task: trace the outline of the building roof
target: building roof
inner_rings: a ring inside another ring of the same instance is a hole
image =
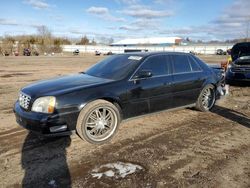
[[[151,45],[158,44],[175,44],[176,42],[176,40],[181,40],[181,38],[179,37],[155,37],[151,38],[140,38],[130,39],[126,39],[110,44],[113,45],[132,45],[147,44]]]

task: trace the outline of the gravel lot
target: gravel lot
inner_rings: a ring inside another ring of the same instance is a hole
[[[171,112],[163,112],[138,118],[122,123],[118,132],[110,143],[99,146],[92,145],[79,139],[76,134],[70,137],[52,138],[48,139],[32,134],[17,125],[12,110],[13,103],[17,98],[20,88],[27,84],[37,80],[50,78],[56,76],[83,71],[103,57],[97,57],[93,55],[84,55],[76,57],[71,56],[33,57],[0,57],[0,187],[41,187],[227,187],[250,187],[250,87],[230,87],[230,95],[218,101],[212,112],[204,113],[191,109],[187,109]],[[209,63],[217,63],[227,58],[224,56],[200,56]],[[133,169],[133,173],[124,175],[119,172],[125,169]],[[92,174],[109,172],[99,178]]]

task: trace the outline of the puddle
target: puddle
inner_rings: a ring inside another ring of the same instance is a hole
[[[125,178],[126,176],[142,170],[143,170],[143,168],[142,166],[130,163],[121,162],[117,162],[115,163],[109,163],[102,165],[99,167],[92,170],[91,174],[93,178],[95,178],[99,179],[103,177],[118,178]]]

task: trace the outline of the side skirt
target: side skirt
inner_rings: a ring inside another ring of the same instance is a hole
[[[182,109],[195,107],[197,105],[194,103],[192,104],[191,104],[179,107],[169,109],[165,110],[163,110],[155,112],[150,113],[137,116],[129,118],[122,120],[122,122],[125,122],[139,118],[148,116],[149,115],[160,114],[158,113],[168,112],[180,110]]]

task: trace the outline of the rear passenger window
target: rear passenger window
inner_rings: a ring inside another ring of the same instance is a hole
[[[198,64],[192,57],[188,57],[191,67],[193,72],[197,71],[201,71],[201,68]]]
[[[165,75],[169,73],[168,68],[166,63],[166,59],[165,56],[159,55],[157,56],[149,57],[143,64],[140,68],[139,71],[142,70],[148,70],[152,71],[152,75],[155,76]]]
[[[185,73],[193,71],[191,69],[191,68],[188,58],[186,55],[173,55],[173,69],[174,73]]]

